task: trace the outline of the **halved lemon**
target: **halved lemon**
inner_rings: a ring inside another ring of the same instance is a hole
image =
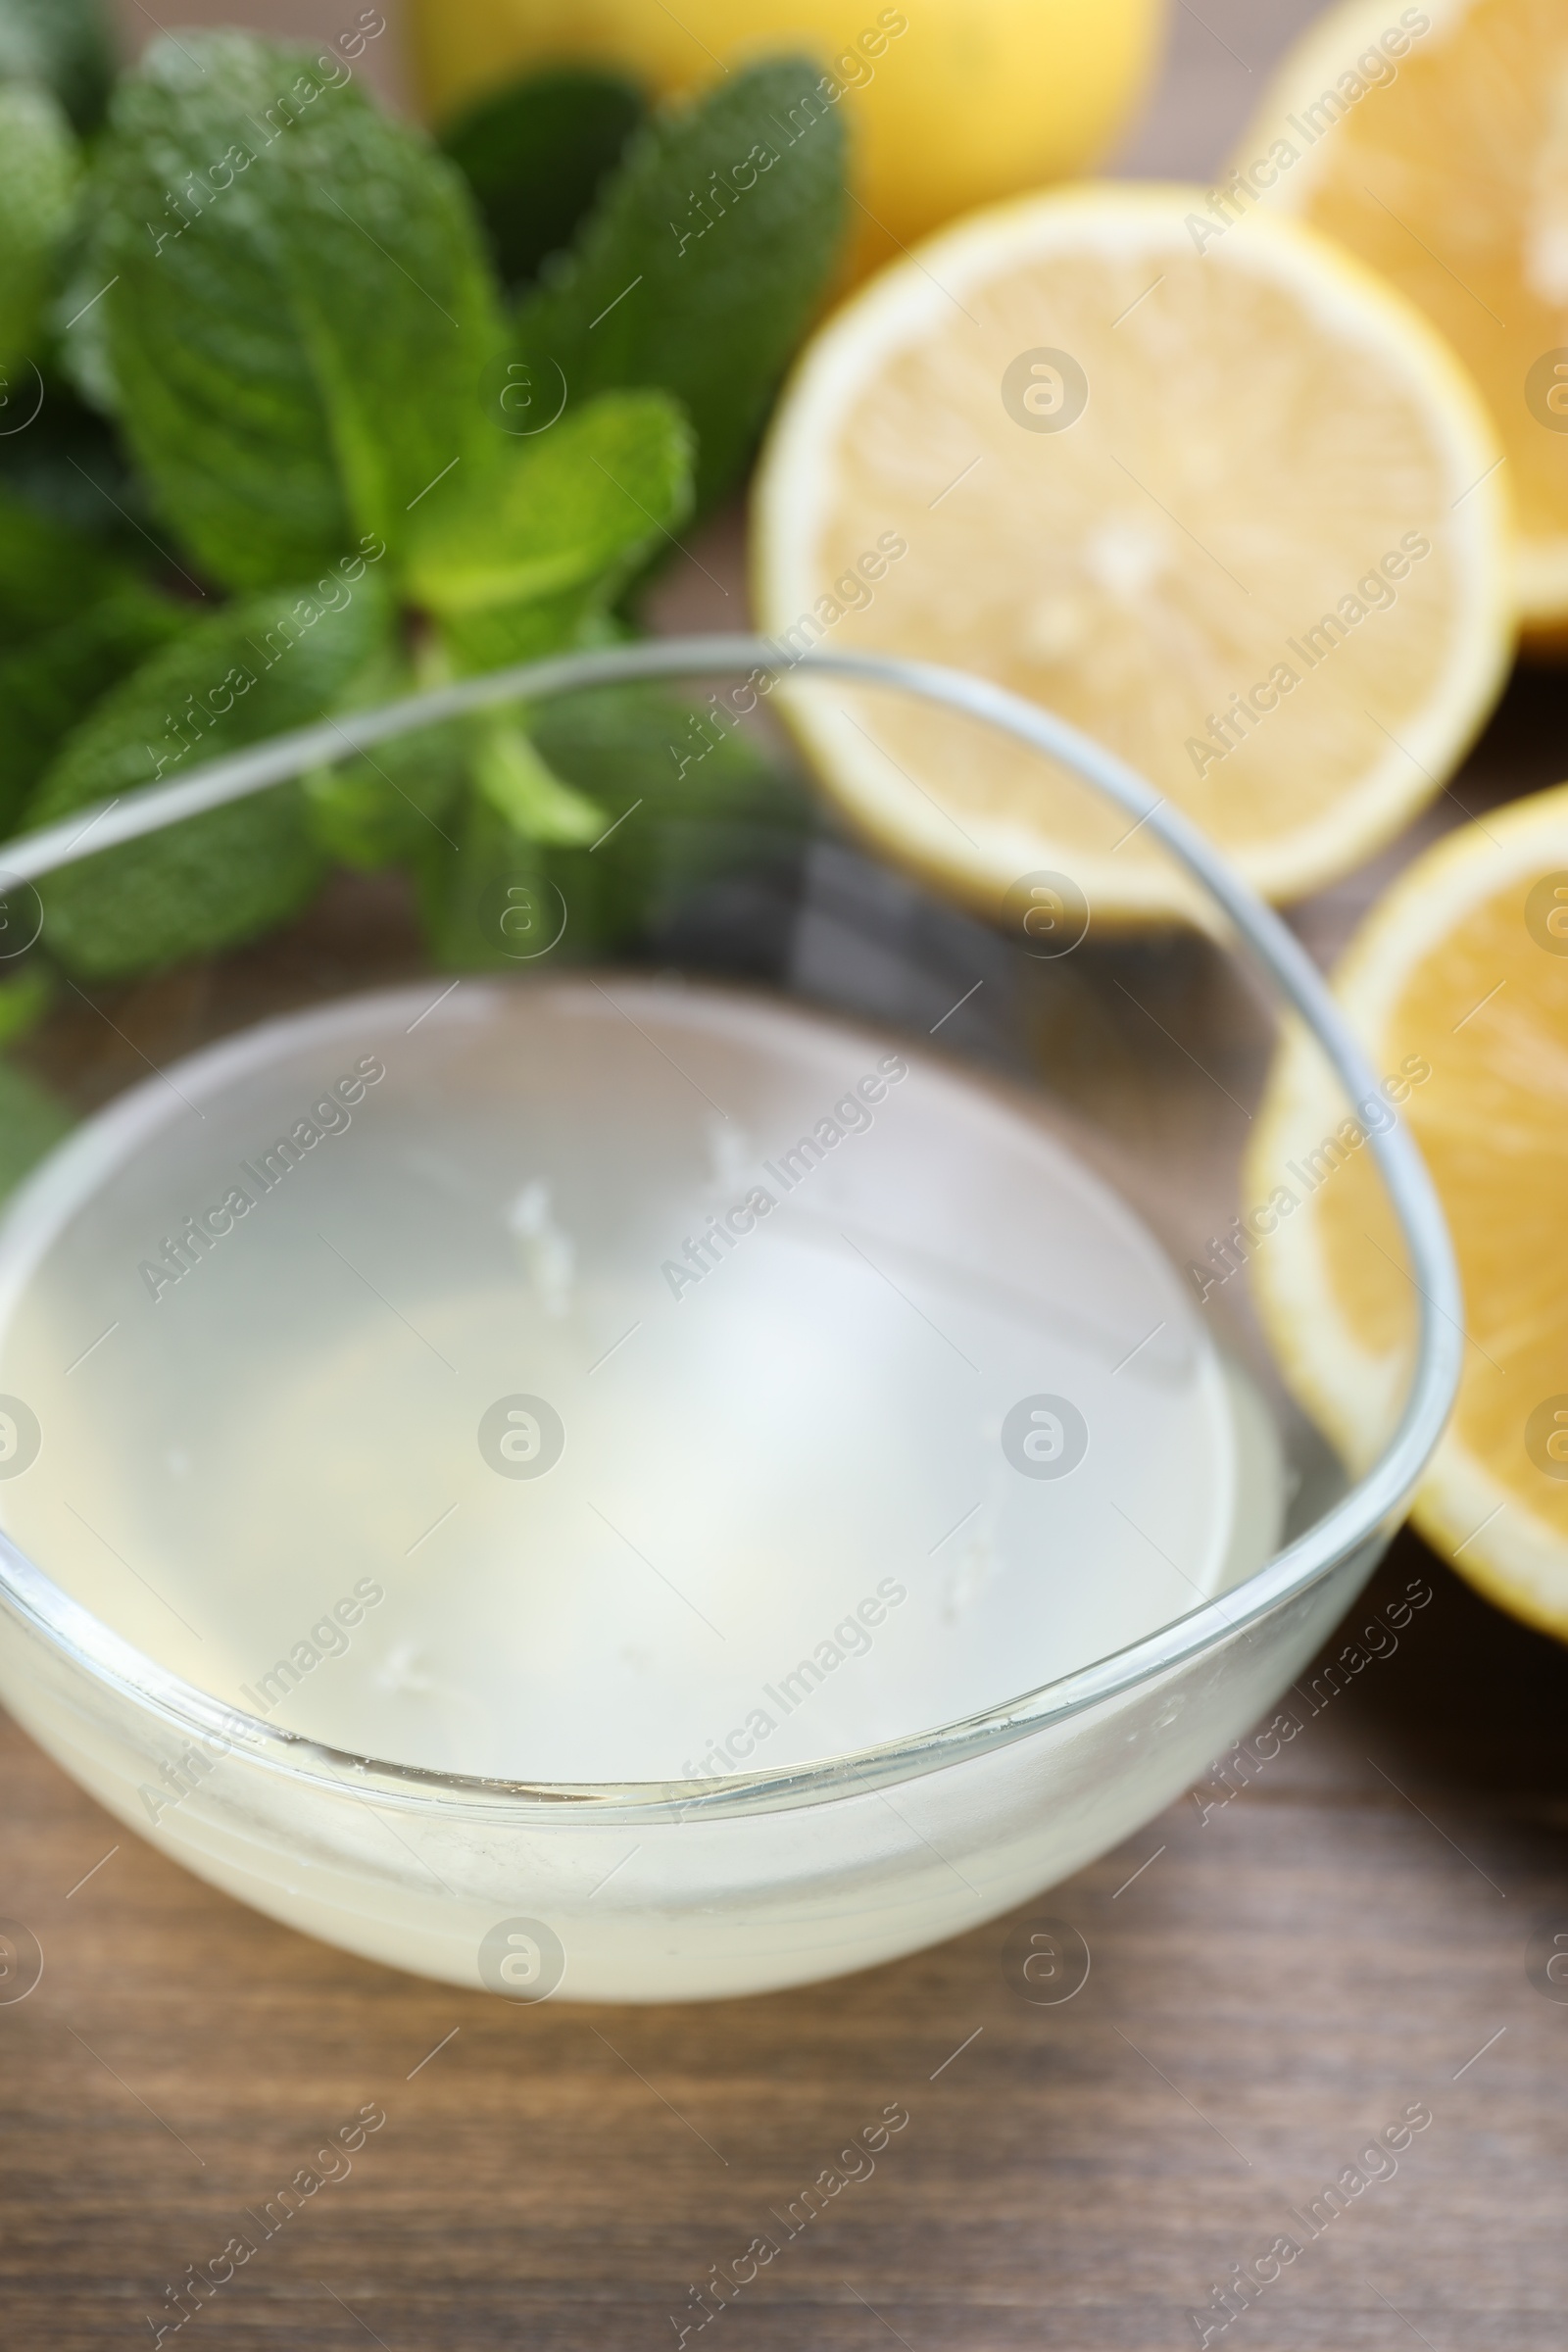
[[[1481,1590],[1516,1614],[1568,1640],[1568,786],[1559,786],[1454,832],[1410,865],[1366,921],[1336,974],[1335,991],[1428,1162],[1453,1234],[1467,1304],[1465,1366],[1457,1408],[1421,1490],[1413,1515],[1424,1536]],[[1296,1200],[1250,1258],[1254,1291],[1293,1386],[1352,1465],[1365,1464],[1389,1433],[1408,1377],[1412,1298],[1390,1213],[1368,1155],[1316,1051],[1298,1036],[1283,1048],[1258,1117],[1246,1181],[1256,1202],[1283,1185]]]
[[[1452,769],[1495,697],[1511,651],[1510,546],[1496,442],[1478,398],[1442,341],[1405,301],[1311,232],[1258,218],[1201,239],[1204,196],[1190,188],[1088,185],[983,211],[887,270],[828,319],[804,354],[778,408],[756,486],[753,567],[759,619],[791,652],[817,644],[922,656],[984,673],[1055,710],[1113,747],[1196,818],[1264,894],[1285,900],[1338,877],[1396,832]],[[1123,922],[1191,912],[1191,896],[1168,858],[1045,761],[944,713],[801,683],[790,704],[810,759],[853,818],[892,856],[993,913],[1021,876],[1042,868],[1067,874],[1098,916]]]
[[[1560,0],[1432,0],[1400,10],[1386,0],[1348,0],[1318,21],[1287,60],[1240,148],[1222,202],[1241,212],[1258,201],[1334,235],[1396,285],[1443,330],[1477,380],[1505,445],[1519,527],[1518,597],[1527,634],[1551,638],[1568,625],[1568,14]]]

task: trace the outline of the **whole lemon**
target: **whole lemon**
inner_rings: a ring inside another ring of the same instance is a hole
[[[430,115],[442,122],[480,94],[536,66],[578,60],[619,67],[661,97],[691,92],[716,79],[737,62],[786,50],[819,57],[844,93],[855,156],[853,274],[860,273],[957,215],[1040,184],[1079,174],[1113,144],[1148,86],[1159,47],[1165,0],[912,0],[885,7],[872,0],[683,0],[675,12],[653,0],[414,0],[412,19],[417,74]]]

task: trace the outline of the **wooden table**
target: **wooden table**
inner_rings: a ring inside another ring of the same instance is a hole
[[[337,2352],[369,2338],[395,2352],[626,2352],[677,2345],[694,2287],[737,2255],[890,2102],[911,2119],[876,2161],[701,2335],[735,2352],[870,2352],[894,2339],[912,2352],[1152,2352],[1200,2340],[1189,2314],[1284,2235],[1304,2249],[1214,2342],[1267,2352],[1428,2344],[1436,2352],[1544,2352],[1568,2342],[1568,2250],[1562,2230],[1568,2010],[1526,1977],[1531,1929],[1568,1913],[1568,1654],[1491,1611],[1407,1535],[1332,1646],[1336,1652],[1413,1580],[1433,1592],[1388,1656],[1365,1663],[1263,1770],[1211,1783],[1036,1906],[1073,1922],[1093,1951],[1090,1981],[1062,2007],[1031,2006],[1003,1974],[1004,1922],[890,1968],[776,1998],[651,2011],[514,2007],[375,1968],[289,1933],[201,1885],[107,1818],[11,1726],[0,1728],[7,1798],[0,1839],[0,1912],[27,1922],[46,1955],[38,1988],[1,2013],[4,2343],[67,2352],[150,2341],[168,2287],[216,2253],[347,2115],[374,2101],[387,2123],[191,2323],[185,2341]],[[1220,0],[1182,11],[1162,98],[1131,157],[1143,169],[1201,169],[1303,8]],[[254,1011],[403,959],[405,915],[393,895],[358,885],[223,981]],[[1556,776],[1554,680],[1520,680],[1464,775],[1416,836]],[[1311,2238],[1298,2215],[1411,2105],[1433,2119]],[[136,1035],[201,1026],[212,978],[179,974],[139,991],[122,1025]],[[1298,913],[1302,933],[1326,957],[1411,842]],[[90,1093],[131,1076],[128,1051],[83,1013],[77,1063]],[[671,590],[665,623],[700,617]]]
[[[910,2124],[713,2326],[734,2352],[872,2352],[891,2337],[917,2352],[1150,2352],[1199,2341],[1188,2312],[1271,2245],[1384,2127],[1423,2102],[1434,2120],[1218,2341],[1267,2352],[1396,2347],[1416,2335],[1440,2352],[1543,2352],[1565,2341],[1568,2012],[1526,1981],[1525,1938],[1536,1920],[1567,1911],[1563,1652],[1491,1612],[1406,1537],[1342,1633],[1339,1647],[1414,1578],[1434,1591],[1390,1656],[1369,1663],[1228,1803],[1218,1778],[1037,1906],[1075,1924],[1094,1955],[1082,1992],[1055,2009],[1018,1998],[1000,1965],[1006,1922],[886,1969],[779,1997],[667,2009],[518,2008],[371,1967],[240,1909],[125,1833],[7,1726],[4,1909],[29,1922],[46,1954],[38,1989],[0,2015],[5,2109],[4,2340],[70,2352],[147,2340],[166,2287],[220,2250],[345,2117],[375,2101],[388,2121],[188,2328],[211,2343],[339,2352],[368,2336],[397,2352],[582,2352],[675,2344],[692,2286],[736,2258],[887,2104],[906,2107]]]

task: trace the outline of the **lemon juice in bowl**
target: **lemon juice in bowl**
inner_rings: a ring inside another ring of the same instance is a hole
[[[216,1053],[136,1098],[135,1187],[68,1216],[6,1326],[0,1376],[51,1433],[37,1471],[5,1491],[7,1530],[125,1639],[221,1698],[341,1748],[507,1781],[662,1781],[793,1766],[923,1732],[1067,1672],[1195,1606],[1263,1559],[1278,1529],[1278,1495],[1191,1288],[1117,1199],[1008,1098],[890,1038],[724,992],[610,975],[511,990],[467,982],[411,1033],[432,992],[360,1001]],[[63,1169],[47,1193],[56,1219],[72,1189]]]
[[[128,1825],[257,1908],[373,1957],[517,1997],[677,1998],[758,1989],[862,1967],[1000,1914],[1125,1835],[1258,1711],[1372,1563],[1388,1502],[1310,1576],[1281,1540],[1311,1536],[1299,1437],[1254,1346],[1250,1370],[1190,1274],[1102,1170],[1114,1159],[1038,1080],[994,1075],[940,1007],[919,938],[872,937],[889,879],[872,870],[850,943],[868,962],[852,987],[821,945],[824,909],[808,876],[782,991],[586,965],[520,980],[435,980],[292,1014],[172,1063],[92,1119],[23,1190],[0,1233],[0,1389],[19,1440],[0,1484],[5,1596],[0,1686],[19,1718]],[[947,915],[1001,1004],[1033,955]],[[589,660],[625,675],[699,654],[642,647]]]

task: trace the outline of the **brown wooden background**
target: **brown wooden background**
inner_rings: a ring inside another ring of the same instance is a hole
[[[1493,1613],[1406,1536],[1335,1647],[1414,1577],[1435,1588],[1391,1657],[1369,1664],[1240,1795],[1206,1815],[1192,1797],[1038,1905],[1083,1933],[1095,1964],[1081,1994],[1060,2009],[1029,2006],[1003,1976],[1004,1923],[891,1968],[771,1999],[651,2011],[511,2007],[372,1967],[286,1932],[199,1884],[109,1820],[12,1727],[1,1725],[0,1913],[26,1921],[45,1948],[45,1977],[25,2002],[0,2008],[0,2341],[67,2352],[153,2341],[146,2317],[363,2102],[379,2102],[387,2125],[182,2333],[240,2351],[383,2344],[389,2352],[656,2352],[713,2263],[730,2263],[886,2103],[903,2102],[910,2126],[697,2342],[737,2351],[1148,2352],[1199,2341],[1186,2313],[1296,2225],[1290,2217],[1412,2101],[1435,2121],[1216,2343],[1268,2352],[1429,2344],[1433,2352],[1543,2352],[1568,2344],[1568,2012],[1526,1978],[1531,1928],[1568,1910],[1568,1654]],[[1129,157],[1136,169],[1197,172],[1218,159],[1272,55],[1311,8],[1266,0],[1175,1],[1173,51],[1156,103]],[[224,985],[255,1011],[403,953],[402,909],[366,887],[335,893],[296,933],[233,968]],[[1559,776],[1558,679],[1520,680],[1465,773],[1420,833]],[[187,974],[148,985],[116,1013],[131,1037],[176,1031],[209,982]],[[1298,917],[1326,956],[1408,843]],[[83,1013],[82,1052],[110,1082],[134,1075],[126,1049]],[[331,8],[182,9],[329,31]],[[705,619],[672,588],[666,617]]]

